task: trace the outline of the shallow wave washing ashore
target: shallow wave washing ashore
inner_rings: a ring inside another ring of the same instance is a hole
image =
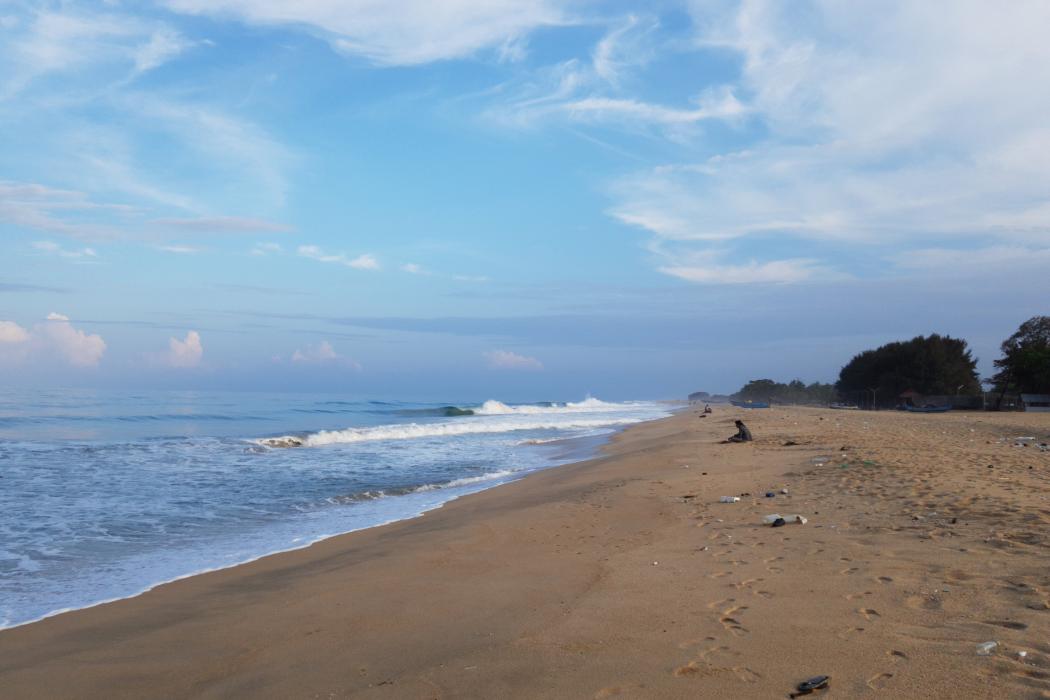
[[[454,422],[423,424],[413,423],[317,432],[300,436],[287,435],[253,440],[259,445],[276,448],[295,447],[318,447],[328,445],[377,441],[404,440],[437,437],[447,437],[472,434],[487,434],[534,430],[584,430],[621,426],[639,422],[639,418],[632,417],[565,420],[550,419],[528,420],[495,420],[480,422]]]
[[[302,547],[330,536],[417,516],[451,500],[590,453],[590,441],[557,448],[534,447],[561,440],[606,434],[622,426],[668,415],[669,405],[643,402],[612,404],[592,398],[577,402],[518,405],[496,401],[448,403],[333,401],[331,396],[185,393],[0,395],[0,442],[0,628],[17,625],[65,610],[138,594],[162,582],[241,563],[271,553]]]

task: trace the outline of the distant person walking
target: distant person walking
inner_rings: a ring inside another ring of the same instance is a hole
[[[743,421],[738,419],[735,422],[738,432],[734,435],[728,438],[725,442],[730,443],[734,443],[749,442],[753,440],[752,434]]]

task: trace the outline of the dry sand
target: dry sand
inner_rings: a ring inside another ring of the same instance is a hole
[[[721,410],[701,421],[694,411],[630,429],[616,438],[600,459],[538,473],[513,484],[461,499],[418,519],[327,540],[307,549],[166,585],[142,596],[0,632],[0,696],[7,698],[614,698],[778,698],[810,675],[829,674],[831,687],[811,697],[983,698],[1050,698],[1050,454],[1000,438],[1050,434],[1050,414],[903,414],[779,408],[752,412]],[[717,445],[743,413],[757,438],[753,445]],[[774,528],[759,525],[763,514],[803,513],[810,523]],[[978,642],[999,641],[991,657],[976,655]],[[719,495],[751,493],[736,504],[718,504]],[[819,467],[811,459],[820,454],[834,458]]]

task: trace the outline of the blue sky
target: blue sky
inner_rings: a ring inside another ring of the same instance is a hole
[[[373,396],[472,398],[671,397],[697,389],[728,391],[757,376],[829,381],[854,353],[890,340],[936,331],[969,339],[988,374],[999,342],[1050,299],[1050,49],[1043,37],[1050,11],[1042,2],[696,2],[610,3],[571,1],[168,0],[154,3],[10,2],[0,4],[0,367],[10,383],[135,387],[327,389]]]

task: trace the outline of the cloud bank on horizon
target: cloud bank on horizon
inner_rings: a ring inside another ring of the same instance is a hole
[[[1050,46],[1042,36],[1050,8],[1038,2],[779,3],[760,0],[689,1],[653,4],[572,0],[453,2],[334,0],[161,0],[150,4],[30,1],[0,8],[0,247],[0,360],[8,365],[58,365],[93,372],[188,370],[242,378],[281,367],[296,372],[385,386],[405,367],[465,374],[487,369],[531,370],[488,374],[521,389],[541,375],[613,387],[625,370],[645,373],[661,388],[723,376],[706,365],[721,362],[732,382],[778,371],[824,380],[865,344],[922,332],[945,331],[971,338],[987,366],[996,346],[1050,291],[1050,126]],[[84,321],[43,320],[59,300]],[[335,352],[334,339],[356,359]]]

